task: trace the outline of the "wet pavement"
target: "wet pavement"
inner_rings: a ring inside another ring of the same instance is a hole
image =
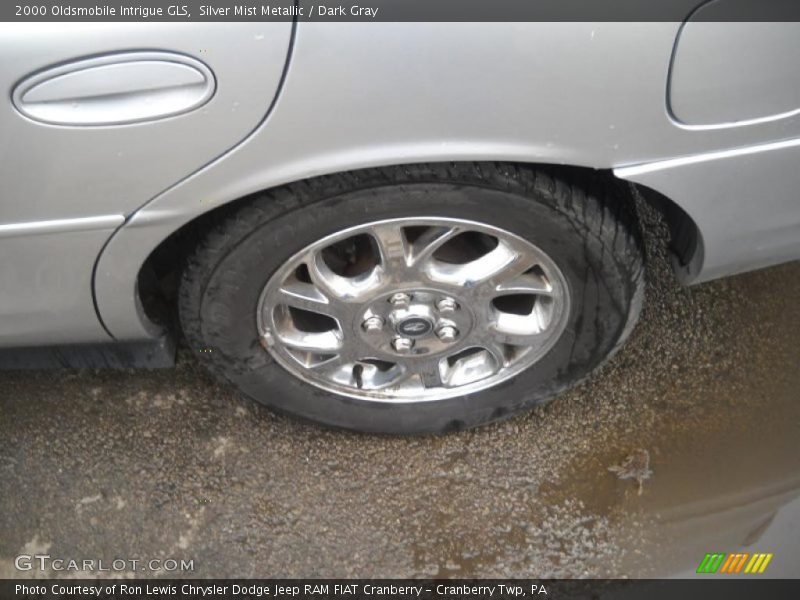
[[[185,354],[175,370],[148,372],[0,372],[0,577],[59,574],[53,571],[18,573],[13,566],[13,556],[40,553],[63,558],[192,559],[194,572],[138,572],[142,576],[441,577],[661,576],[691,574],[706,552],[774,552],[766,575],[800,576],[800,262],[685,289],[678,286],[668,272],[656,225],[650,238],[648,297],[640,324],[623,350],[595,376],[553,403],[498,425],[437,437],[382,437],[327,430],[275,415],[214,382]],[[608,469],[645,450],[649,458],[640,494],[636,479],[620,479]]]

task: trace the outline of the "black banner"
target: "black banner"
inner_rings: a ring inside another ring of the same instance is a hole
[[[292,20],[330,22],[356,21],[363,22],[458,22],[609,21],[684,21],[691,13],[693,19],[701,21],[800,21],[800,3],[795,0],[429,0],[371,0],[342,2],[338,0],[270,0],[266,1],[206,0],[177,0],[173,3],[155,0],[8,0],[0,3],[0,20],[22,22],[83,21],[184,21],[188,22],[281,21]]]
[[[155,598],[172,599],[193,598],[216,599],[335,600],[528,600],[544,598],[559,600],[590,598],[601,600],[633,600],[643,598],[650,600],[713,600],[718,598],[728,600],[763,598],[772,600],[800,598],[800,580],[782,580],[736,577],[726,578],[712,575],[705,579],[665,580],[339,580],[310,579],[306,580],[249,580],[245,579],[195,580],[164,579],[158,580],[0,580],[0,598],[71,599],[98,598]]]

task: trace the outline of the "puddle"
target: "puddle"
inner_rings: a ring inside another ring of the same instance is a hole
[[[548,456],[540,444],[530,444],[532,462],[543,455],[555,460],[550,478],[545,476],[520,517],[510,518],[510,511],[489,511],[483,531],[489,538],[477,543],[472,537],[443,536],[438,543],[419,544],[418,552],[429,558],[422,571],[436,577],[546,576],[635,577],[691,576],[707,552],[774,552],[768,574],[774,577],[800,577],[800,385],[800,310],[794,304],[800,290],[800,263],[765,272],[750,274],[694,290],[672,291],[671,314],[683,295],[696,322],[693,338],[685,331],[666,331],[669,321],[655,326],[646,320],[638,339],[632,340],[632,360],[623,353],[616,368],[577,393],[582,410],[587,410],[586,397],[615,404],[608,412],[598,412],[596,424],[574,408],[570,395],[546,409],[541,428],[530,433],[548,437],[548,425],[564,425],[574,418],[584,429],[580,432],[567,432],[557,437],[564,450]],[[608,469],[641,449],[649,453],[652,475],[643,481],[641,496],[635,479],[620,479]],[[643,347],[648,353],[647,365],[634,359]],[[664,354],[652,351],[654,343],[663,344]],[[571,452],[574,456],[562,466],[557,462]]]
[[[569,466],[559,484],[543,486],[542,500],[551,503],[579,497],[589,513],[606,517],[625,536],[637,540],[637,547],[620,562],[622,571],[633,576],[691,576],[706,552],[775,552],[780,545],[784,553],[777,552],[769,568],[772,576],[800,576],[800,562],[796,550],[800,540],[800,346],[800,313],[791,298],[770,307],[768,280],[758,274],[739,278],[735,283],[747,303],[741,310],[759,314],[748,330],[741,327],[734,360],[692,389],[691,404],[685,404],[680,378],[661,390],[650,424],[637,433],[629,432]],[[637,449],[648,449],[653,476],[643,482],[643,493],[638,495],[636,481],[619,479],[607,469]],[[778,519],[782,524],[782,530],[772,526]]]

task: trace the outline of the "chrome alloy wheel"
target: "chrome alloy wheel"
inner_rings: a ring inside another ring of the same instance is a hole
[[[450,218],[428,217],[384,220],[350,228],[317,241],[289,259],[268,281],[258,303],[257,323],[262,344],[277,362],[301,380],[336,394],[380,402],[418,402],[460,396],[494,386],[533,365],[554,345],[564,331],[569,311],[570,295],[563,275],[553,261],[533,244],[507,231],[475,222]]]

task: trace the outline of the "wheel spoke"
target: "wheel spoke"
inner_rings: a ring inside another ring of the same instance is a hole
[[[309,276],[314,286],[318,288],[320,292],[328,298],[331,305],[337,304],[337,311],[347,311],[349,304],[363,297],[379,286],[379,278],[375,270],[353,277],[343,277],[333,272],[323,259],[322,253],[318,251],[311,254],[306,261]]]
[[[402,232],[402,228],[394,224],[379,224],[372,227],[370,232],[377,245],[380,256],[380,261],[382,270],[391,276],[402,276],[402,273],[408,269],[409,265],[409,251],[407,242]]]
[[[476,346],[457,355],[449,358],[443,379],[444,385],[448,387],[456,387],[484,379],[498,372],[502,367],[502,361],[498,362],[490,351],[480,346]]]
[[[330,359],[310,367],[310,369],[341,384],[365,390],[378,390],[394,384],[400,379],[405,377],[403,371],[396,365],[389,368],[381,368],[369,361],[354,359],[351,352],[344,348],[343,352]]]
[[[403,378],[404,374],[401,368],[396,364],[392,367],[388,369],[383,369],[369,362],[359,361],[356,365],[354,372],[358,387],[362,389],[373,390],[384,388],[395,383],[399,380]]]
[[[530,255],[519,253],[502,241],[496,247],[479,258],[463,264],[435,263],[431,266],[430,271],[431,278],[440,282],[463,287],[468,289],[488,286],[493,288],[502,282],[515,278],[534,266],[534,262]]]
[[[545,340],[545,336],[538,332],[522,331],[516,331],[505,329],[493,329],[491,337],[496,344],[504,344],[516,346],[539,347]]]
[[[308,368],[319,372],[331,372],[336,370],[347,364],[350,361],[344,353],[340,352],[327,359],[316,362],[308,366]]]
[[[301,331],[292,326],[287,326],[278,333],[277,338],[285,345],[295,350],[320,354],[334,353],[341,349],[343,344],[339,331],[311,332]]]
[[[436,251],[462,231],[460,227],[429,227],[411,244],[410,261],[411,264],[417,264],[431,257]]]
[[[354,368],[355,364],[351,358],[344,353],[340,353],[330,360],[320,363],[311,369],[315,374],[342,385],[349,387],[359,388],[358,382],[354,375]]]
[[[504,284],[508,284],[522,277],[527,271],[536,266],[536,258],[527,252],[517,250],[503,242],[490,254],[497,254],[496,258],[491,265],[495,267],[486,277],[484,282],[495,289]]]
[[[523,294],[550,295],[553,293],[553,288],[544,275],[539,273],[534,270],[529,270],[520,275],[496,284],[495,291],[495,295]],[[521,266],[524,266],[524,261]]]
[[[343,291],[340,286],[336,276],[325,263],[320,252],[315,252],[310,256],[306,262],[310,278],[313,284],[328,298],[341,297]]]
[[[340,314],[338,302],[333,302],[314,285],[296,281],[286,282],[278,291],[278,297],[276,300],[278,303],[336,318],[335,317]]]
[[[505,367],[506,359],[506,351],[504,343],[499,342],[495,340],[491,340],[482,347],[491,355],[494,360],[498,370],[499,370]]]
[[[438,360],[425,360],[411,367],[411,371],[416,375],[418,375],[422,383],[425,388],[433,388],[440,387],[442,384],[441,374]]]

